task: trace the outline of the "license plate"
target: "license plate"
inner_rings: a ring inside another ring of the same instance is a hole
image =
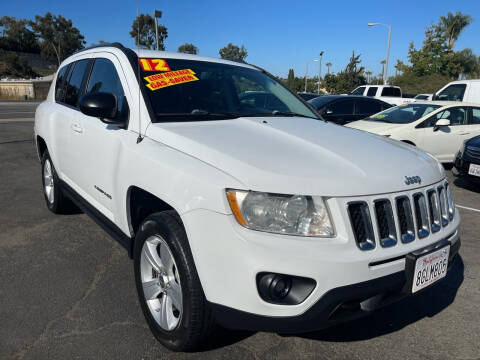
[[[420,257],[416,259],[415,268],[413,275],[412,294],[431,285],[446,276],[448,264],[450,245],[448,245],[436,251]]]
[[[469,169],[469,175],[477,176],[480,177],[480,165],[474,164],[470,164]]]

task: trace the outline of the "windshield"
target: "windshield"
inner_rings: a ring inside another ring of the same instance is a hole
[[[415,103],[411,104],[405,104],[394,107],[386,110],[370,117],[365,120],[375,121],[398,124],[404,124],[411,123],[417,120],[435,110],[439,108],[439,105],[427,104],[418,104]]]
[[[350,93],[350,95],[363,95],[364,91],[365,91],[365,87],[359,87],[357,88]]]
[[[242,116],[301,116],[318,118],[311,109],[282,85],[262,72],[255,69],[232,65],[201,61],[177,59],[148,59],[140,58],[141,75],[147,95],[156,118],[152,121],[162,122],[167,121],[190,121],[231,119]]]

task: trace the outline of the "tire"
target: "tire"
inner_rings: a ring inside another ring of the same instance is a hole
[[[146,320],[153,334],[158,341],[168,348],[175,351],[190,351],[198,349],[214,328],[214,324],[210,309],[205,297],[195,266],[184,227],[178,215],[173,211],[158,212],[147,217],[140,226],[134,241],[134,267],[136,287],[140,303]]]
[[[71,212],[74,207],[73,203],[62,193],[61,184],[48,152],[48,150],[46,150],[43,155],[41,160],[42,180],[43,192],[46,204],[50,211],[56,214],[67,214]]]

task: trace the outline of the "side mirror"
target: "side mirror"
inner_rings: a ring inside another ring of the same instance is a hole
[[[436,131],[441,127],[448,126],[450,126],[451,123],[449,119],[439,119],[435,124],[433,130]]]
[[[101,92],[96,92],[83,95],[79,101],[79,107],[82,113],[89,116],[100,118],[101,121],[107,124],[117,125],[121,125],[124,123],[114,120],[117,114],[117,100],[115,95],[111,93]]]

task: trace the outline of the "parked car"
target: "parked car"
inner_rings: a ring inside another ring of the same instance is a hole
[[[365,86],[360,86],[353,90],[349,95],[364,96],[373,97],[386,102],[393,105],[397,105],[402,104],[406,102],[412,102],[414,98],[408,98],[403,96],[402,92],[400,87],[396,86],[386,85],[363,85]]]
[[[454,102],[416,102],[395,107],[375,115],[367,119],[349,124],[350,127],[385,136],[414,145],[432,154],[440,161],[444,163],[452,163],[464,140],[480,134],[480,105]]]
[[[414,97],[414,100],[428,100],[428,101],[432,100],[433,94],[419,94]]]
[[[303,99],[306,101],[316,98],[323,95],[323,94],[314,93],[304,92],[299,92],[298,95]]]
[[[475,103],[480,104],[480,79],[474,79],[472,80],[468,80],[454,81],[449,83],[442,88],[434,94],[433,99],[440,101],[459,101],[464,102]]]
[[[454,166],[452,170],[453,174],[457,176],[462,177],[468,180],[475,182],[480,183],[480,136],[476,136],[464,142],[464,143],[457,155]]]
[[[168,52],[128,49],[116,43],[80,50],[61,63],[46,100],[39,105],[35,113],[34,138],[40,159],[45,204],[54,213],[67,212],[72,201],[125,247],[132,259],[140,306],[151,331],[161,343],[173,350],[193,350],[206,341],[215,321],[227,328],[285,332],[309,331],[368,314],[376,308],[425,289],[445,276],[460,246],[460,216],[456,210],[444,171],[436,159],[420,150],[395,141],[321,121],[314,111],[267,72],[248,64]],[[241,103],[240,96],[248,91],[261,91],[274,95],[289,111],[281,113],[276,105]]]
[[[308,101],[325,120],[342,125],[368,117],[391,107],[392,105],[377,99],[360,96],[338,95],[325,95]]]

